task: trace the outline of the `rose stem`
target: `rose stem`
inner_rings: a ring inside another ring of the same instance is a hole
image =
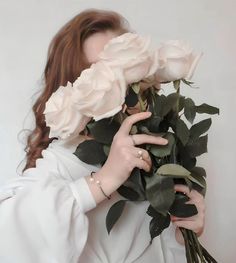
[[[191,250],[193,259],[194,257],[194,262],[198,263],[199,262],[198,257],[197,253],[198,254],[195,250],[195,243],[193,238],[191,234],[192,231],[190,230],[186,230],[187,235],[189,240],[190,240],[191,244]]]
[[[187,236],[186,235],[185,229],[181,227],[180,228],[180,229],[184,238],[185,245],[186,251],[186,255],[187,263],[195,263],[192,261],[192,257],[190,251],[190,247]]]
[[[204,263],[204,260],[202,250],[198,239],[196,235],[197,234],[192,231],[191,232],[191,233],[191,234],[195,242],[198,253],[202,263],[203,261]]]

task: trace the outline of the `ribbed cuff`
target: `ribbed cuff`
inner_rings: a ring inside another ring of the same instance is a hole
[[[77,180],[70,183],[69,185],[75,198],[79,204],[81,208],[81,210],[85,213],[90,210],[96,207],[96,202],[91,192],[87,182],[85,179],[85,177],[84,177],[77,179]]]

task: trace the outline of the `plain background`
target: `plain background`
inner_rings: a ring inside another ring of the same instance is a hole
[[[208,176],[208,190],[206,198],[207,209],[206,222],[206,229],[201,239],[210,252],[222,263],[234,263],[236,256],[235,252],[236,234],[235,225],[236,219],[235,200],[236,202],[235,191],[236,178],[235,167],[236,160],[235,149],[236,144],[235,135],[235,117],[236,93],[235,89],[236,63],[236,38],[235,34],[236,18],[234,13],[236,5],[233,0],[168,1],[148,0],[111,1],[49,0],[0,0],[0,144],[1,148],[0,152],[1,168],[0,183],[21,173],[22,164],[17,170],[17,167],[24,158],[24,139],[21,135],[19,140],[16,135],[24,128],[30,128],[34,125],[30,109],[37,96],[36,92],[40,91],[41,85],[41,78],[45,64],[47,49],[52,38],[62,25],[82,10],[90,8],[110,9],[121,13],[130,22],[131,28],[144,35],[150,35],[155,44],[171,39],[184,39],[189,41],[195,50],[205,52],[203,56],[193,78],[199,89],[182,88],[183,93],[192,97],[199,104],[205,102],[220,108],[220,116],[213,116],[213,124],[209,133],[208,153],[201,156],[198,160],[199,164],[206,168]]]

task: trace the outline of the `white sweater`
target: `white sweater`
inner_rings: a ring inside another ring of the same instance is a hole
[[[156,237],[150,246],[149,223],[151,218],[145,213],[149,202],[128,202],[122,215],[108,235],[105,225],[106,215],[112,204],[124,198],[114,191],[110,200],[105,200],[97,205],[85,179],[92,170],[97,171],[99,167],[83,163],[73,154],[79,141],[73,139],[68,141],[55,140],[42,152],[43,158],[36,160],[36,168],[29,168],[20,176],[13,178],[0,187],[0,263],[7,263],[138,263],[185,263],[185,249],[175,240],[175,227],[171,224],[169,228],[164,230],[160,236]]]

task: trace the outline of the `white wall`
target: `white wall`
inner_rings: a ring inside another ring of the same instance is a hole
[[[30,110],[35,97],[31,98],[34,93],[40,89],[40,79],[44,68],[47,50],[50,40],[59,28],[74,15],[86,8],[90,7],[110,9],[120,12],[128,19],[133,29],[142,34],[151,35],[156,43],[168,39],[181,38],[189,40],[196,50],[201,50],[205,53],[193,78],[200,89],[190,91],[185,88],[183,93],[192,95],[198,103],[205,102],[220,107],[221,115],[213,118],[213,124],[209,134],[209,153],[199,158],[199,164],[204,166],[208,173],[208,191],[206,199],[207,205],[206,230],[201,239],[208,249],[221,263],[231,263],[235,262],[236,255],[235,251],[236,233],[234,226],[236,219],[236,212],[234,208],[236,199],[235,194],[236,174],[234,169],[236,160],[235,153],[236,140],[234,135],[236,127],[234,119],[236,99],[235,83],[236,69],[236,37],[235,32],[236,20],[234,13],[236,5],[233,0],[166,1],[148,0],[111,1],[71,0],[0,0],[0,139],[0,154],[1,170],[0,183],[11,177],[15,176],[17,166],[24,157],[23,149],[24,145],[17,140],[17,133],[23,128],[29,128],[33,126]]]

